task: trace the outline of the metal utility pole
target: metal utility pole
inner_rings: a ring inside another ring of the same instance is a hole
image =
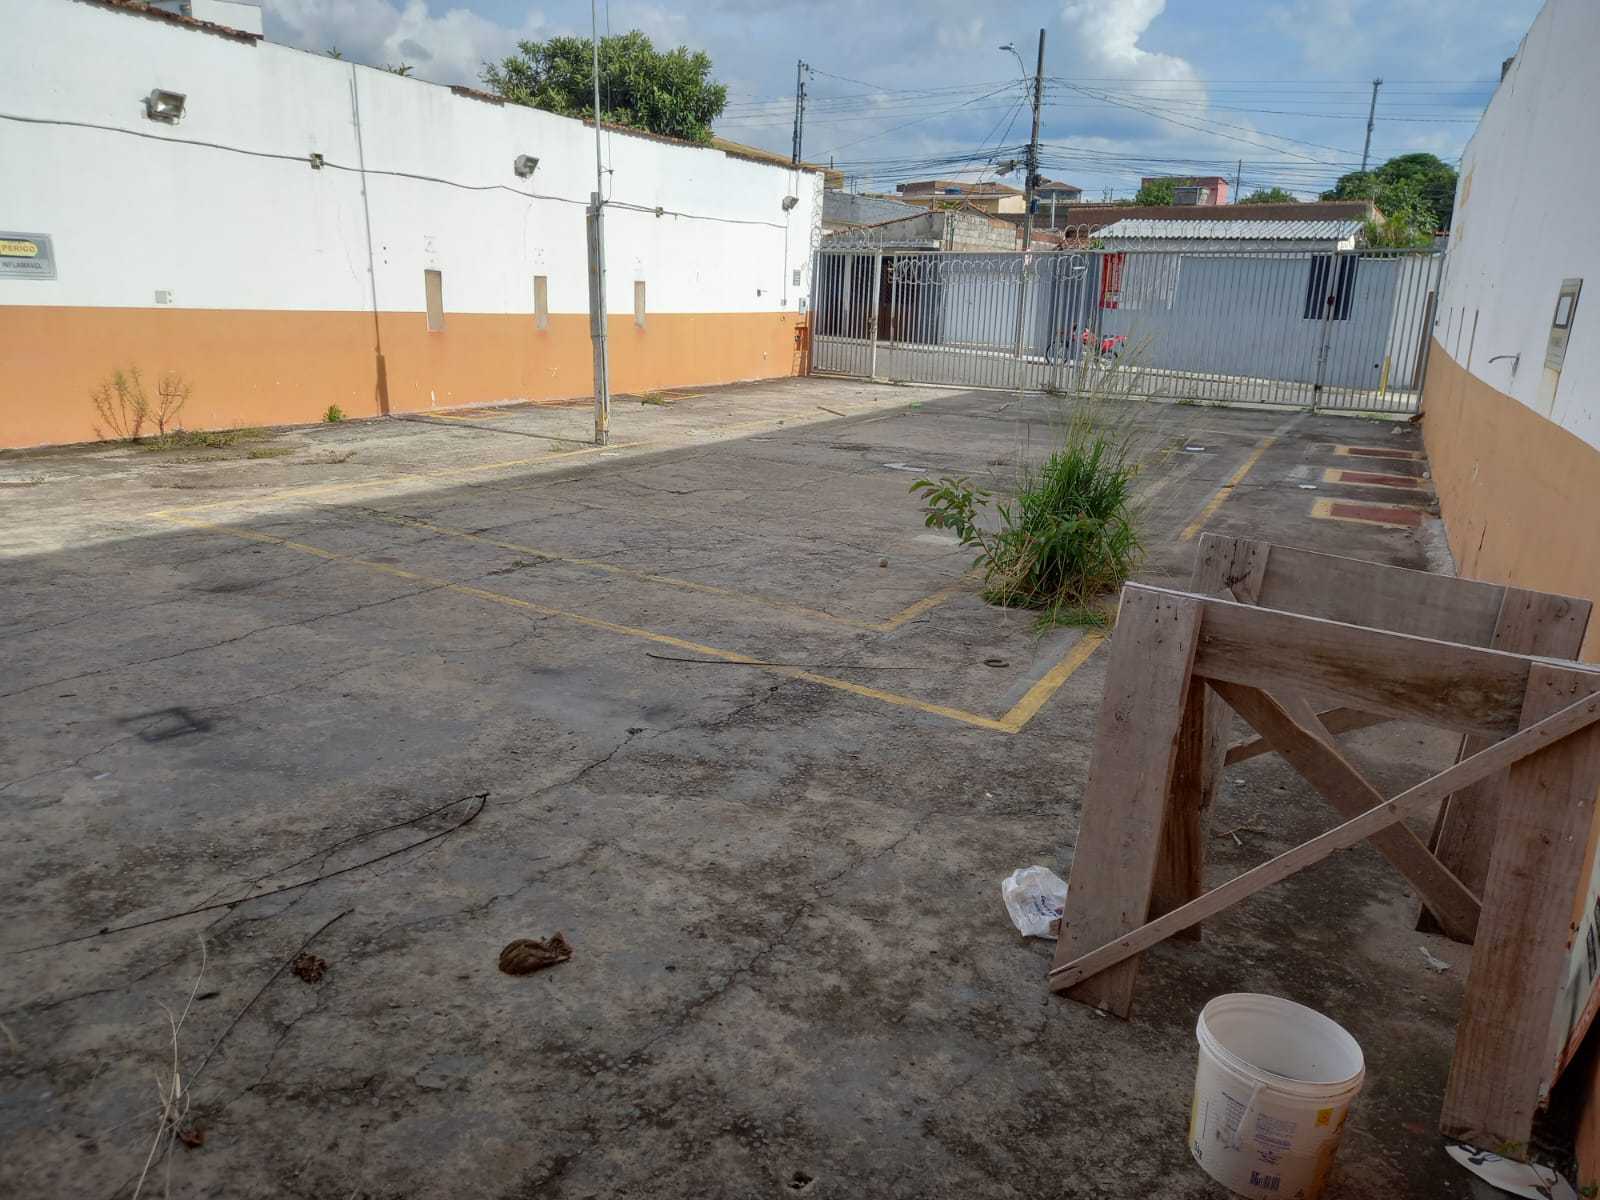
[[[1372,93],[1360,170],[1363,175],[1367,171],[1371,140],[1375,122],[1375,111],[1379,88],[1382,86],[1383,81],[1380,76],[1372,81]]]
[[[601,134],[600,72],[597,0],[591,0],[594,126],[596,150],[596,186],[587,215],[589,295],[594,364],[594,444],[602,446],[609,442],[609,369],[607,331],[606,279],[604,245],[604,188]]]
[[[1025,208],[1023,232],[1023,252],[1027,253],[1031,248],[1036,187],[1040,181],[1039,172],[1038,144],[1039,140],[1045,43],[1045,29],[1039,31],[1037,63],[1032,104],[1032,131],[1026,161],[1025,192]]]
[[[794,127],[793,136],[792,163],[798,166],[801,161],[803,142],[803,130],[805,99],[805,84],[802,74],[810,69],[802,60],[797,60]]]
[[[1237,162],[1232,201],[1235,205],[1241,201],[1242,159]]]

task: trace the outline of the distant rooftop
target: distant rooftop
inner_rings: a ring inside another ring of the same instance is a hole
[[[902,194],[912,195],[939,194],[973,196],[1002,195],[1021,195],[1020,189],[994,181],[980,182],[934,179],[936,180],[911,181],[897,185],[896,191]]]
[[[1362,231],[1363,221],[1352,219],[1294,220],[1272,219],[1236,219],[1124,218],[1100,229],[1097,236],[1104,239],[1284,240],[1306,241],[1313,240],[1339,241],[1355,237]]]

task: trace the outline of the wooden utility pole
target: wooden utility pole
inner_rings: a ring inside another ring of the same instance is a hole
[[[802,73],[810,68],[801,60],[797,60],[795,106],[792,152],[792,163],[798,167],[801,161],[803,142],[803,129],[805,98],[805,85]]]
[[[1042,28],[1039,32],[1037,60],[1032,105],[1032,130],[1026,161],[1025,192],[1025,208],[1023,232],[1023,252],[1027,253],[1031,248],[1031,237],[1033,226],[1035,194],[1040,181],[1038,147],[1040,127],[1045,41],[1046,31]]]

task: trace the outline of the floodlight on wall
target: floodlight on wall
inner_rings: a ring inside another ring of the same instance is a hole
[[[514,174],[520,178],[527,178],[533,175],[539,164],[539,157],[524,154],[516,156],[513,166]]]
[[[783,198],[781,205],[783,211],[788,212],[794,209],[798,203],[798,197],[793,195],[788,195]]]
[[[150,119],[175,124],[182,116],[185,109],[186,95],[157,88],[152,90],[145,99],[146,116]]]

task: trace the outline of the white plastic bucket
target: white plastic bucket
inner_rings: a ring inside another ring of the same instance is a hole
[[[1273,996],[1242,993],[1217,996],[1204,1007],[1197,1022],[1198,1065],[1189,1132],[1190,1153],[1209,1175],[1235,1193],[1258,1200],[1280,1197],[1315,1200],[1325,1185],[1351,1103],[1364,1079],[1364,1059],[1357,1041],[1336,1022],[1310,1008]]]

